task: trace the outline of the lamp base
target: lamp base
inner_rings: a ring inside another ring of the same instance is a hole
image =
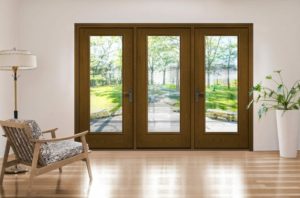
[[[23,173],[28,172],[28,169],[20,166],[18,165],[14,165],[16,166],[12,166],[5,169],[5,174],[19,174]]]

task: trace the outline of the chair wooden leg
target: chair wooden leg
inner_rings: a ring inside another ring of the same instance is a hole
[[[33,156],[31,171],[30,177],[29,178],[28,189],[31,190],[31,185],[32,187],[33,180],[36,174],[37,165],[38,161],[40,146],[41,143],[35,143],[34,151]]]
[[[87,168],[90,180],[94,179],[92,177],[92,173],[90,163],[89,157],[87,157],[85,161],[86,163]]]
[[[62,173],[62,167],[60,167],[59,170],[60,173]]]
[[[8,141],[6,141],[6,144],[4,156],[2,164],[2,167],[0,177],[0,185],[4,184],[3,183],[4,175],[6,166],[8,159],[9,152],[10,148],[10,145]]]
[[[86,154],[86,158],[85,160],[89,176],[90,180],[92,180],[92,173],[90,163],[89,157],[89,153],[88,153],[89,151],[88,144],[87,144],[85,136],[82,136],[81,139],[84,152]]]

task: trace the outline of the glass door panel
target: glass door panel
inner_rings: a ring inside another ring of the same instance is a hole
[[[237,132],[238,112],[238,41],[238,36],[205,36],[205,90],[206,95],[205,100],[205,104],[206,132]]]
[[[180,36],[148,36],[148,72],[148,132],[180,132]]]
[[[122,36],[91,36],[90,39],[90,132],[122,132],[122,53]]]

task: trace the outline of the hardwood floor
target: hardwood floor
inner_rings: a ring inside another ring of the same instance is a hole
[[[170,198],[235,197],[239,198],[246,197],[300,197],[300,158],[296,159],[287,159],[279,158],[277,152],[220,151],[93,151],[91,154],[91,161],[94,180],[90,183],[84,162],[78,162],[64,167],[61,175],[58,170],[37,177],[34,181],[33,187],[31,192],[27,191],[28,173],[21,175],[5,175],[3,189],[2,187],[0,197],[77,197],[106,198],[124,197],[127,198]]]

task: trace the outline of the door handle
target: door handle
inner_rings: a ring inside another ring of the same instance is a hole
[[[199,102],[199,98],[202,97],[206,96],[205,95],[205,93],[204,92],[196,91],[195,92],[195,101],[198,102]]]
[[[123,92],[123,94],[126,98],[127,96],[130,103],[131,102],[133,101],[133,92],[130,90],[126,92]]]

